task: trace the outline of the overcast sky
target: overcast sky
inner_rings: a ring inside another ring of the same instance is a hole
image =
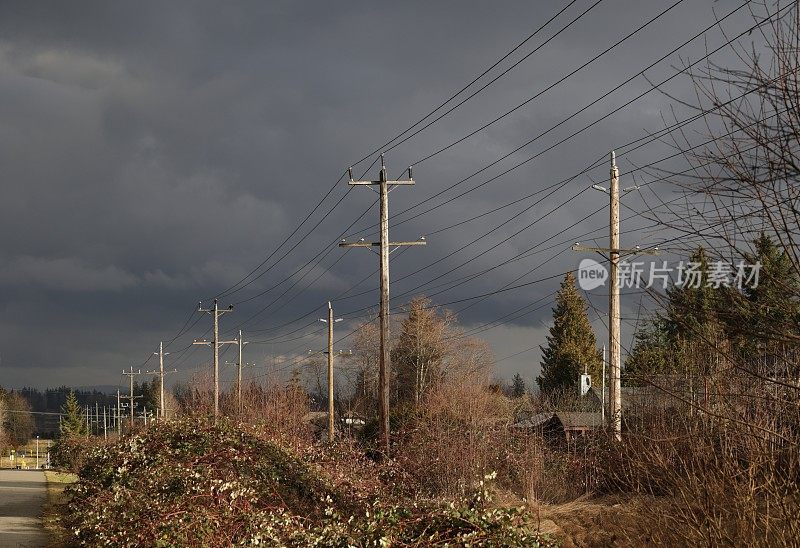
[[[347,167],[407,128],[496,61],[566,4],[553,2],[20,2],[0,3],[0,166],[3,188],[0,208],[0,385],[23,386],[118,384],[122,368],[139,368],[161,340],[170,341],[190,317],[200,321],[169,346],[182,377],[210,360],[206,347],[179,352],[208,329],[211,317],[191,317],[198,303],[230,287],[263,261],[333,186]],[[537,196],[455,228],[436,232],[571,177],[614,148],[661,127],[671,108],[670,99],[654,92],[519,168],[460,198],[455,196],[547,148],[650,88],[641,76],[504,161],[393,221],[392,239],[428,238],[428,244],[392,255],[393,306],[423,292],[456,311],[475,302],[463,299],[572,270],[583,256],[568,250],[571,242],[587,232],[604,243],[606,211],[574,224],[607,203],[603,194],[578,191],[608,177],[607,164],[563,185],[535,206]],[[686,0],[631,39],[497,123],[428,160],[423,159],[543,90],[667,7],[667,2],[605,0],[487,89],[385,156],[392,177],[413,163],[416,188],[401,187],[391,194],[391,211],[397,213],[431,197],[550,128],[640,70],[739,5],[739,1]],[[370,206],[376,195],[341,181],[306,224],[267,264],[271,270],[221,303],[240,303],[222,321],[223,332],[243,324],[246,339],[289,341],[249,345],[246,357],[261,369],[322,345],[318,307],[367,279],[335,302],[341,336],[356,327],[361,308],[377,304],[377,257],[363,248],[344,252],[335,246],[338,236]],[[488,297],[458,314],[465,329],[480,327],[531,303],[530,313],[482,333],[499,359],[542,343],[557,278]],[[646,73],[656,83],[726,40],[717,28]],[[579,0],[492,73],[491,77],[544,42],[593,3]],[[539,351],[535,350],[499,362],[497,375],[506,379],[519,371],[530,385],[538,372]],[[622,172],[671,153],[665,145],[652,144],[619,161]],[[372,208],[348,232],[371,239],[378,211]],[[643,229],[622,235],[625,245],[658,243],[658,232]],[[744,10],[722,23],[730,37],[753,22]],[[538,251],[455,286],[455,282],[508,260],[539,244]],[[679,76],[664,89],[691,98],[691,82]],[[623,232],[646,224],[623,209]],[[623,301],[623,315],[636,315],[639,299],[633,295]],[[592,310],[599,342],[607,337],[604,327]],[[441,207],[405,223],[399,222],[436,204]],[[376,156],[355,166],[359,177]],[[727,51],[715,57],[720,63],[734,62]],[[632,196],[629,207],[641,210],[641,200]],[[600,294],[594,299],[602,311],[606,299]]]

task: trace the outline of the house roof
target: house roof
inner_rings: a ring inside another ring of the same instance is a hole
[[[556,412],[555,414],[562,424],[565,429],[574,428],[597,428],[602,426],[602,415],[598,412]]]
[[[543,413],[538,413],[531,416],[512,425],[513,428],[527,429],[541,427],[556,414],[552,412],[545,412]]]
[[[679,401],[668,393],[653,386],[623,386],[621,389],[622,410],[634,408],[666,409],[678,405]],[[603,392],[600,388],[592,386],[589,391],[596,400],[598,404],[602,401]],[[609,399],[609,389],[607,386],[604,392],[605,396],[605,401],[608,405]]]
[[[598,412],[571,412],[558,411],[554,412],[544,412],[535,414],[512,425],[513,428],[526,429],[540,428],[544,426],[553,419],[556,419],[565,430],[573,429],[592,428],[598,428],[602,426],[602,415]]]

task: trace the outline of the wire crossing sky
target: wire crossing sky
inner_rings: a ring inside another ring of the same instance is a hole
[[[664,94],[692,101],[692,82],[679,70],[707,56],[718,65],[738,63],[727,42],[758,45],[758,32],[747,32],[764,14],[751,2],[727,0],[510,2],[498,4],[451,2],[262,3],[158,2],[116,3],[2,2],[0,13],[0,156],[5,192],[0,204],[0,306],[0,386],[117,385],[120,369],[139,368],[163,340],[181,381],[210,361],[191,341],[208,334],[208,320],[196,313],[197,301],[215,296],[237,308],[220,323],[223,333],[242,329],[251,340],[246,360],[285,371],[307,359],[306,348],[320,348],[324,329],[317,322],[321,307],[331,299],[345,321],[339,332],[345,339],[377,305],[377,258],[367,253],[348,253],[335,247],[339,238],[369,238],[375,227],[374,194],[348,192],[346,170],[375,178],[379,152],[386,152],[391,177],[414,165],[415,192],[392,194],[392,236],[402,240],[428,236],[428,247],[392,255],[393,313],[417,293],[458,311],[461,326],[491,343],[502,379],[520,372],[529,384],[539,372],[535,341],[543,342],[554,292],[564,272],[575,269],[580,257],[568,250],[573,241],[605,240],[603,196],[585,189],[608,178],[607,151],[619,146],[623,186],[647,183],[647,194],[631,196],[623,206],[622,233],[624,245],[651,245],[659,239],[651,218],[653,204],[668,203],[676,196],[644,166],[685,169],[663,138],[671,131],[699,132],[692,113]],[[639,299],[623,299],[623,315],[635,315]],[[604,337],[602,321],[595,321],[599,340]]]

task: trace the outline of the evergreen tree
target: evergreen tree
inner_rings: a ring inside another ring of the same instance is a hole
[[[695,265],[699,276],[693,280],[684,270],[682,284],[667,289],[668,305],[664,320],[669,339],[672,368],[669,372],[708,375],[725,366],[720,362],[729,348],[729,338],[726,333],[725,326],[720,317],[720,313],[730,301],[735,292],[733,288],[721,286],[716,288],[710,283],[709,274],[711,266],[705,250],[700,246],[690,257],[687,266]]]
[[[644,379],[647,375],[654,374],[674,373],[676,365],[672,351],[672,344],[666,322],[661,316],[656,315],[651,321],[645,323],[643,327],[634,335],[634,344],[631,352],[625,362],[622,374],[622,382],[627,386],[634,386],[645,384]]]
[[[87,435],[88,432],[86,423],[79,404],[74,392],[70,391],[66,401],[62,409],[63,416],[61,421],[60,430],[61,434],[66,436],[77,435]]]
[[[601,352],[597,349],[595,336],[587,314],[587,306],[583,298],[579,293],[573,273],[567,273],[556,298],[556,305],[553,311],[553,326],[550,328],[546,347],[541,347],[542,353],[541,373],[537,379],[537,383],[543,394],[555,390],[577,388],[581,375],[585,369],[591,374],[593,379],[600,379],[602,364]]]
[[[720,306],[721,290],[709,286],[708,281],[709,262],[705,250],[701,246],[691,256],[686,266],[697,265],[694,270],[698,272],[698,277],[693,281],[687,272],[688,268],[684,270],[682,284],[671,287],[667,289],[668,302],[666,319],[666,326],[672,339],[676,340],[681,339],[686,341],[705,340],[713,340],[719,334],[720,328],[717,316],[717,312]]]
[[[754,367],[766,374],[796,375],[795,367],[786,367],[796,362],[797,342],[800,338],[800,281],[792,261],[785,251],[763,232],[754,242],[754,253],[745,257],[750,265],[760,264],[757,284],[754,278],[743,284],[741,292],[736,292],[720,311],[720,317],[724,319],[728,333],[739,355],[753,362]]]
[[[157,377],[153,377],[150,381],[134,382],[134,394],[141,397],[136,402],[137,413],[141,410],[147,409],[148,413],[152,413],[156,411],[159,406],[160,396],[160,392]]]
[[[517,398],[522,398],[525,394],[525,383],[522,377],[519,373],[516,373],[513,378],[512,383],[512,388],[511,392],[512,397]]]
[[[747,261],[751,264],[760,263],[758,284],[753,287],[754,283],[746,284],[741,288],[750,305],[745,318],[740,318],[739,324],[746,324],[748,330],[753,331],[760,336],[786,335],[790,339],[797,335],[798,319],[800,315],[800,305],[797,300],[800,295],[800,282],[791,259],[784,250],[780,249],[770,237],[763,233],[754,243],[756,254]]]

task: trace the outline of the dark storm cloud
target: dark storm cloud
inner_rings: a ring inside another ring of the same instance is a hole
[[[121,368],[140,362],[160,340],[174,335],[199,298],[207,298],[239,280],[283,239],[328,189],[348,165],[408,125],[508,50],[558,9],[552,2],[479,3],[449,2],[427,3],[165,2],[4,2],[0,8],[0,163],[5,190],[0,204],[1,380],[3,384],[114,383]],[[734,2],[688,2],[623,47],[518,112],[467,141],[416,167],[417,187],[392,193],[394,213],[462,178],[559,121],[712,21],[712,8],[726,13]],[[632,3],[609,0],[486,92],[387,156],[392,174],[514,106],[664,8],[661,2]],[[603,124],[492,184],[394,230],[397,238],[416,238],[570,176],[613,146],[657,127],[669,101],[653,93]],[[411,249],[392,264],[396,296],[467,262],[432,285],[488,268],[548,238],[603,203],[586,194],[508,242],[503,240],[589,183],[584,177],[480,242],[403,281],[399,278],[440,258],[496,226],[523,205],[434,236],[426,249]],[[261,298],[242,305],[227,321],[229,327],[255,313],[301,276],[292,273],[331,242],[375,197],[359,188],[348,195],[314,233],[258,282],[228,300],[241,300],[289,276],[290,281]],[[281,308],[282,300],[244,328],[255,330],[281,324],[346,289],[377,266],[374,255],[353,251],[328,272],[324,269],[343,253],[336,248],[285,297],[320,276],[312,288]],[[459,188],[475,184],[566,136],[648,87],[639,80],[503,163]],[[558,252],[558,248],[527,257],[435,297],[440,303],[495,290]],[[550,314],[548,307],[487,334],[498,357],[532,345]],[[462,313],[463,322],[477,326],[555,289],[554,282],[494,297]],[[576,258],[564,253],[520,282],[574,269]],[[524,369],[533,379],[535,355],[504,362],[500,373]],[[603,226],[602,213],[550,242],[568,241],[572,234]],[[374,294],[336,304],[343,314],[374,302]],[[666,62],[651,72],[655,79],[673,71]],[[636,159],[657,158],[663,151],[653,146]],[[689,93],[685,79],[670,88],[677,94]],[[202,333],[206,319],[176,345]],[[356,225],[364,228],[375,222],[374,210]],[[325,206],[331,206],[347,189],[342,184]],[[700,42],[685,55],[700,56]],[[286,346],[254,352],[286,352]],[[375,286],[372,279],[353,292]],[[592,173],[602,180],[607,168]],[[186,365],[197,364],[199,352]]]

